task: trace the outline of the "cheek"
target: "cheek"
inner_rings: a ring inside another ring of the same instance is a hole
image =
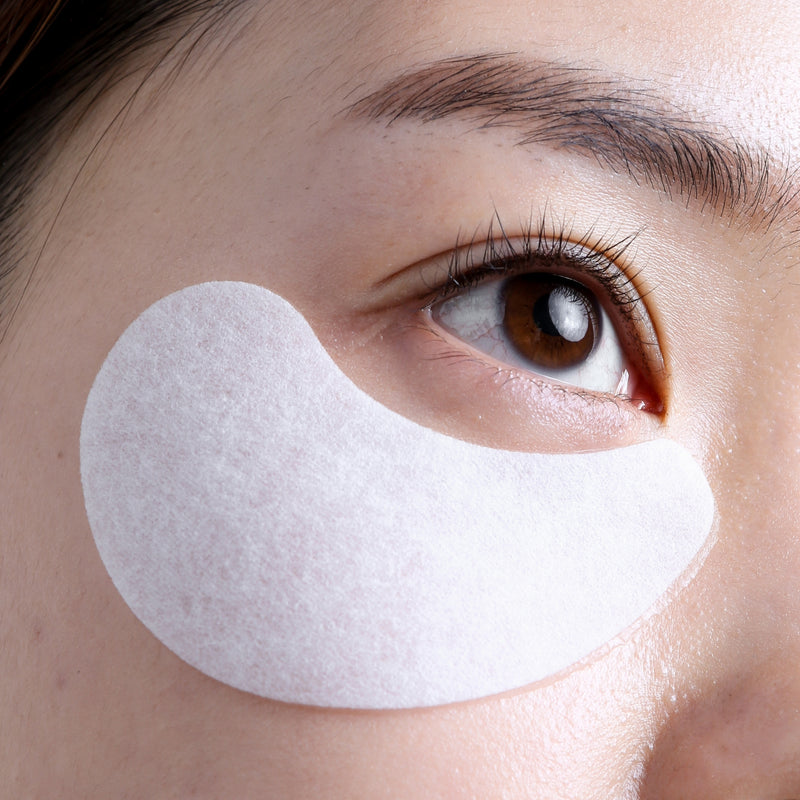
[[[679,445],[663,440],[603,452],[563,455],[501,451],[450,438],[393,413],[357,388],[334,364],[303,318],[286,301],[263,288],[244,283],[209,283],[187,288],[156,303],[131,325],[108,355],[88,398],[81,431],[81,468],[87,512],[99,551],[116,587],[136,615],[166,646],[204,673],[240,689],[293,703],[352,708],[406,708],[472,699],[520,687],[567,668],[637,620],[698,558],[711,530],[715,505],[700,469]]]

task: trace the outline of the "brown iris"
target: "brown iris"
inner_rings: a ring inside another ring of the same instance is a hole
[[[559,276],[536,274],[525,274],[509,279],[505,289],[504,328],[510,340],[519,353],[534,364],[553,369],[569,368],[583,362],[593,350],[599,321],[599,316],[592,295],[579,284]]]

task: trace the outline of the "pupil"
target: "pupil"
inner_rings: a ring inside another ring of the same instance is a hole
[[[554,293],[550,293],[541,295],[535,302],[533,308],[533,320],[536,326],[545,334],[551,336],[558,336],[559,332],[551,316],[550,309],[550,299]]]

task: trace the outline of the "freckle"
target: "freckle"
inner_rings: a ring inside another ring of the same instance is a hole
[[[58,459],[63,459],[64,455],[63,451],[59,450],[61,451],[58,451],[57,456]]]
[[[55,686],[58,691],[63,691],[66,687],[68,682],[67,677],[64,673],[58,673],[56,677]]]

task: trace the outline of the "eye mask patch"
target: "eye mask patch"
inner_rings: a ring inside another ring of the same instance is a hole
[[[123,333],[101,368],[88,397],[81,429],[81,469],[87,514],[101,557],[120,595],[149,630],[186,662],[219,681],[271,699],[321,706],[379,709],[435,705],[487,696],[538,681],[578,661],[643,615],[691,563],[709,536],[714,512],[712,494],[700,469],[683,448],[665,439],[600,453],[555,455],[500,451],[457,440],[421,426],[387,409],[355,386],[332,361],[303,317],[281,297],[250,283],[219,282],[192,286],[154,303]]]

